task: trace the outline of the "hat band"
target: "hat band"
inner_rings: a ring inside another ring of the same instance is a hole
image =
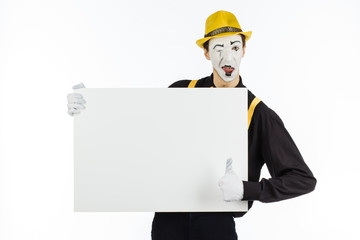
[[[204,37],[209,37],[217,35],[222,33],[231,32],[242,32],[242,30],[238,28],[232,27],[221,27],[223,28],[219,28],[212,31],[205,35]]]

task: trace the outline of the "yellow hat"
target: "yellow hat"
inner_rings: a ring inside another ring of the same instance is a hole
[[[251,31],[243,32],[236,18],[232,13],[225,11],[218,11],[209,16],[206,21],[205,28],[205,33],[204,38],[197,40],[196,43],[199,47],[203,48],[203,44],[207,41],[213,38],[227,36],[231,35],[240,34],[245,36],[245,42],[250,39],[252,33]]]

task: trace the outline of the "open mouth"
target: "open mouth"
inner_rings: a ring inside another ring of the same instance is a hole
[[[229,66],[225,66],[221,68],[225,71],[226,76],[231,76],[231,75],[234,70],[234,68]]]

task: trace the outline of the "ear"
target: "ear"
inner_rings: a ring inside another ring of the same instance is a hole
[[[207,60],[210,60],[210,56],[208,51],[204,48],[203,47],[204,53],[204,55]]]
[[[243,52],[242,57],[243,58],[245,54],[246,44],[243,48]]]

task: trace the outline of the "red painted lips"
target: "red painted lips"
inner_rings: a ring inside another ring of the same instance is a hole
[[[232,67],[222,67],[222,68],[226,73],[231,74],[234,70],[234,68]]]

